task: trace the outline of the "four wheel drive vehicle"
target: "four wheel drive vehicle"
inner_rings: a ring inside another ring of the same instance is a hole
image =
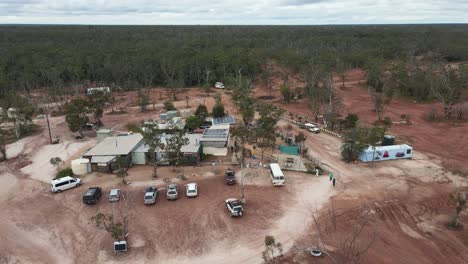
[[[120,200],[121,192],[119,189],[112,189],[109,194],[109,197],[108,198],[110,202],[115,202]]]
[[[320,131],[320,128],[316,127],[312,127],[314,128],[309,128],[309,131],[317,134],[320,133],[321,129]]]
[[[145,190],[144,203],[146,205],[154,204],[156,201],[156,199],[158,191],[156,187],[149,187]]]
[[[88,190],[83,196],[83,203],[88,204],[94,204],[98,201],[102,194],[102,189],[99,187],[92,187],[88,189]]]
[[[58,192],[59,192],[72,188],[76,187],[81,185],[81,180],[79,179],[68,176],[52,180],[51,182],[52,188],[51,186],[51,191],[55,193]]]
[[[196,197],[198,194],[198,187],[197,183],[188,183],[186,186],[186,193],[187,197]]]
[[[240,217],[243,216],[243,207],[241,201],[235,198],[230,198],[225,201],[226,205],[226,207],[232,216]]]
[[[178,199],[178,186],[176,184],[172,183],[167,186],[167,191],[166,196],[167,200],[174,200]]]
[[[226,182],[228,185],[232,185],[236,183],[235,172],[231,168],[227,168],[225,174],[225,178]]]
[[[304,123],[304,127],[309,131],[315,133],[320,133],[320,128],[319,128],[315,125],[310,123],[306,123],[305,125]]]

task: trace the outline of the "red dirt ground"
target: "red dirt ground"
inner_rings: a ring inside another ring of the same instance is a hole
[[[464,172],[468,172],[468,150],[465,144],[459,144],[462,142],[468,142],[468,122],[461,122],[456,123],[443,121],[439,122],[429,122],[424,119],[425,113],[435,106],[440,108],[440,104],[424,104],[413,102],[404,99],[394,98],[385,108],[384,116],[388,116],[394,121],[399,121],[401,116],[405,114],[410,116],[411,121],[411,125],[394,124],[388,129],[389,133],[396,135],[396,142],[403,142],[411,144],[415,150],[442,157],[442,162],[446,168],[455,171]],[[334,76],[335,90],[343,101],[342,116],[346,116],[349,113],[354,113],[358,115],[360,120],[368,125],[372,124],[377,120],[377,116],[373,108],[371,99],[366,87],[366,75],[364,71],[360,69],[353,69],[346,72],[345,88],[342,88],[341,80],[338,77]],[[306,99],[299,100],[286,105],[281,102],[281,97],[279,91],[279,86],[282,81],[276,78],[273,82],[273,95],[277,97],[272,100],[265,100],[283,108],[292,113],[308,117],[312,117],[312,111],[308,108]],[[269,94],[263,85],[257,85],[253,95],[256,97]],[[293,83],[300,84],[301,80],[297,80],[298,76],[293,76],[290,78],[296,78]]]

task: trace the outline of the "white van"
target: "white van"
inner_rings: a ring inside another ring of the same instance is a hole
[[[68,176],[52,180],[51,184],[52,186],[51,191],[55,193],[57,192],[61,192],[68,189],[76,187],[81,185],[81,180],[79,179]]]
[[[284,185],[285,179],[284,175],[278,163],[272,163],[269,165],[270,169],[270,173],[273,185],[275,186],[279,186]]]

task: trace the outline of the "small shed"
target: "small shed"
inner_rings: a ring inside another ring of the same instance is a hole
[[[413,154],[413,148],[405,143],[401,145],[381,146],[370,146],[359,154],[358,159],[363,162],[381,161],[385,160],[406,159],[411,159]]]
[[[173,110],[172,111],[168,111],[166,112],[167,116],[167,119],[171,119],[177,116],[178,112],[179,111]]]
[[[167,114],[168,113],[160,113],[159,117],[161,121],[164,121],[168,119]]]
[[[192,115],[192,113],[191,109],[182,109],[180,112],[180,117],[185,119],[186,118]]]
[[[97,141],[100,142],[105,138],[112,136],[112,130],[110,129],[101,129],[96,132],[97,134]]]

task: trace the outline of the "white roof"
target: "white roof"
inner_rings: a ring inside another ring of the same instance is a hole
[[[110,137],[105,138],[97,145],[82,156],[110,156],[123,155],[127,155],[138,146],[143,138],[143,137],[140,133],[133,134],[124,136]]]
[[[197,184],[195,183],[190,183],[186,184],[186,185],[189,190],[194,190],[196,188]]]
[[[284,176],[280,167],[278,163],[271,163],[270,166],[270,168],[272,172],[275,177],[278,176]]]
[[[194,153],[199,151],[200,147],[200,142],[203,135],[201,134],[186,134],[185,137],[189,139],[189,143],[188,144],[181,147],[181,152],[186,153]]]
[[[70,180],[74,179],[76,179],[70,176],[64,176],[66,177],[62,177],[57,179],[52,180],[52,184],[59,183],[61,182]]]
[[[400,145],[381,146],[375,146],[375,151],[382,151],[406,149],[412,149],[412,147],[406,144],[402,144]],[[369,146],[366,150],[367,151],[374,151],[374,147],[373,146]]]

